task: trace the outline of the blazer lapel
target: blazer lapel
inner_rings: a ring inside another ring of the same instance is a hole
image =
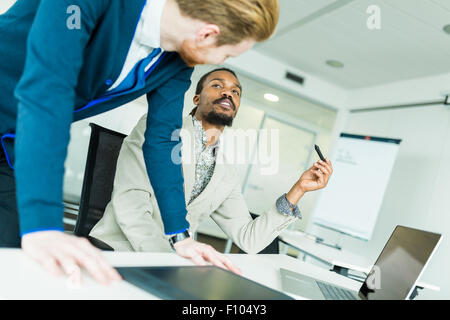
[[[182,130],[180,134],[182,141],[181,155],[182,157],[182,165],[184,181],[184,186],[186,206],[189,202],[195,180],[195,162],[196,164],[195,153],[194,130],[191,116],[184,118]]]

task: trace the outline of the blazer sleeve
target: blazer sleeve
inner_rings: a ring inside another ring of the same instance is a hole
[[[142,148],[149,179],[152,183],[152,185],[161,214],[164,225],[164,230],[167,235],[184,231],[190,227],[186,217],[187,212],[183,184],[182,166],[180,161],[174,161],[173,157],[173,152],[179,143],[179,139],[172,139],[173,134],[180,131],[182,124],[182,116],[185,92],[189,89],[191,83],[190,79],[193,69],[186,67],[169,80],[162,86],[153,91],[147,95],[148,107],[147,125],[145,135],[145,140]]]
[[[240,184],[236,184],[232,191],[223,203],[210,216],[217,224],[233,241],[236,245],[244,251],[251,254],[255,254],[261,251],[266,247],[289,225],[297,218],[284,215],[277,210],[275,203],[263,214],[253,220],[242,194]]]
[[[41,1],[28,37],[27,46],[27,55],[23,73],[15,91],[15,96],[18,101],[18,109],[15,148],[15,172],[17,188],[17,197],[21,234],[42,230],[63,229],[62,212],[64,163],[70,136],[70,127],[73,117],[75,89],[83,61],[84,50],[98,21],[107,7],[108,0],[47,0]],[[80,28],[72,29],[67,26],[72,13],[69,8],[73,6],[79,8],[81,23]]]

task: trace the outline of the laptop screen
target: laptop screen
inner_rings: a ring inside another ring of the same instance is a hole
[[[397,300],[409,298],[415,284],[422,272],[427,262],[433,253],[441,238],[440,234],[433,233],[401,226],[397,226],[384,248],[360,290],[359,294],[361,298],[371,300],[388,300],[392,299]]]

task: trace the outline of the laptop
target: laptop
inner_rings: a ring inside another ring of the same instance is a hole
[[[175,300],[293,300],[293,298],[281,292],[277,291],[253,281],[237,275],[229,271],[213,266],[160,266],[156,267],[117,267],[118,272],[122,275],[123,279],[136,286],[162,299]]]
[[[280,269],[281,280],[283,291],[307,298],[321,300],[401,300],[408,299],[415,288],[416,283],[439,245],[442,238],[440,234],[425,231],[402,226],[397,226],[391,235],[385,246],[365,280],[359,291],[355,292],[342,288],[284,269]]]

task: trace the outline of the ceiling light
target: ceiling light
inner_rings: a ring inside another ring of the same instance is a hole
[[[275,95],[269,93],[265,93],[267,94],[264,94],[264,98],[269,101],[273,102],[277,102],[279,101],[279,97]]]
[[[327,60],[326,63],[328,65],[335,68],[343,68],[344,66],[345,65],[341,62],[336,60]]]
[[[450,24],[446,25],[443,27],[444,32],[447,32],[445,33],[450,34]]]

